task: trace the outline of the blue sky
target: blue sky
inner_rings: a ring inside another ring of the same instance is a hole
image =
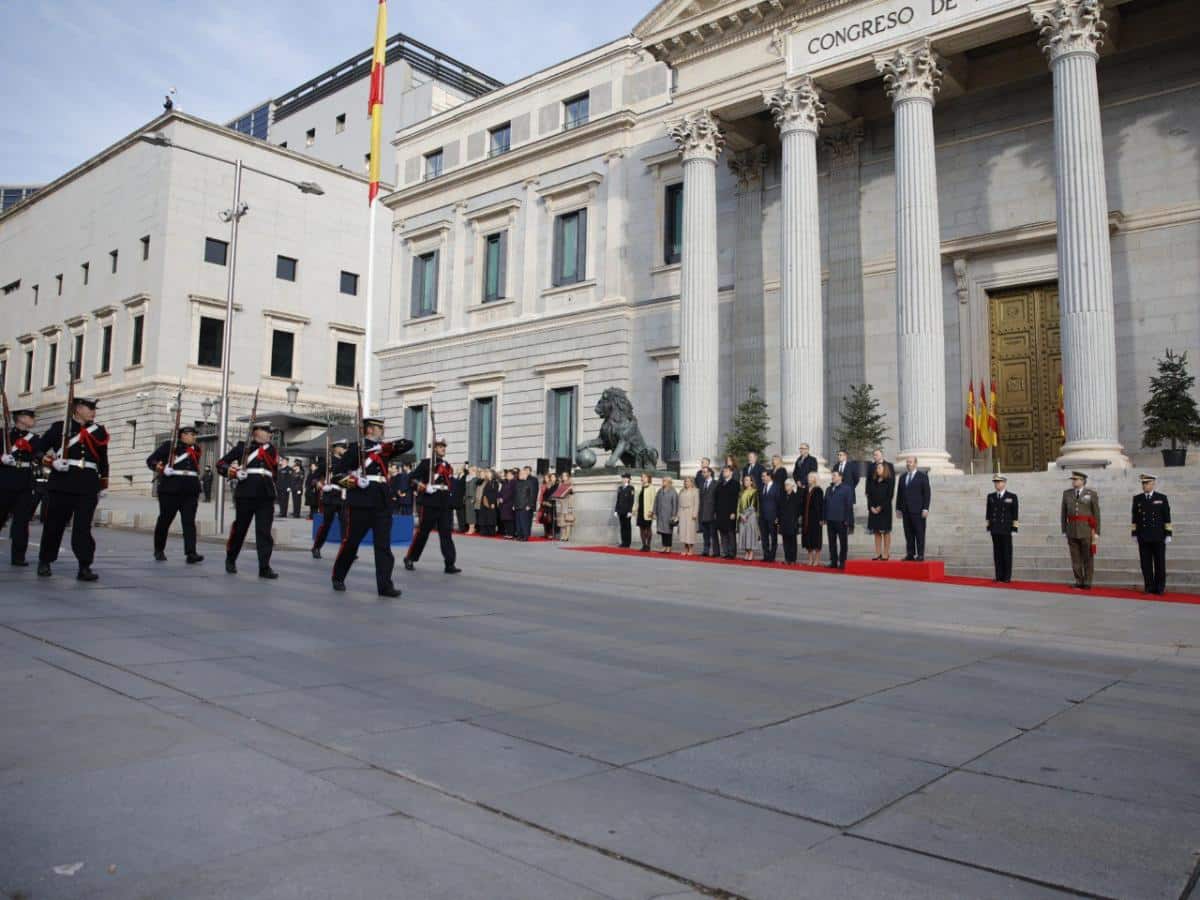
[[[375,8],[374,0],[205,0],[0,0],[0,33],[6,36],[0,65],[0,184],[40,183],[52,180],[158,114],[166,89],[176,86],[180,109],[221,123],[368,47],[373,39]],[[504,81],[510,81],[625,34],[651,9],[655,0],[456,0],[450,3],[389,0],[389,33],[401,31]]]

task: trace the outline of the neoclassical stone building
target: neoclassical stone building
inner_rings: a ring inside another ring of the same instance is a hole
[[[736,404],[755,386],[770,404],[773,448],[791,457],[802,440],[829,456],[842,398],[852,384],[871,382],[889,415],[889,454],[917,453],[932,469],[965,471],[992,462],[975,454],[963,426],[966,384],[986,378],[997,384],[1001,464],[1014,472],[1104,459],[1123,466],[1140,454],[1141,405],[1156,356],[1167,346],[1200,356],[1200,55],[1195,52],[1200,3],[1168,0],[1014,2],[1010,0],[664,0],[626,37],[396,132],[398,188],[385,199],[394,219],[389,341],[380,351],[384,411],[420,439],[431,403],[454,458],[513,465],[561,455],[598,425],[592,406],[609,384],[628,389],[647,438],[687,469],[700,456],[718,456]],[[1065,442],[1058,425],[1060,376],[1066,417]]]

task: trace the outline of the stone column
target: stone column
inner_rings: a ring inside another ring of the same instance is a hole
[[[706,109],[688,115],[668,126],[668,133],[682,150],[684,177],[684,209],[680,304],[680,458],[683,471],[694,468],[702,457],[716,457],[719,444],[719,368],[720,358],[716,200],[716,164],[725,139],[714,117]]]
[[[1101,458],[1123,467],[1130,465],[1119,442],[1114,313],[1107,197],[1096,65],[1106,28],[1098,0],[1055,0],[1030,7],[1052,70],[1057,211],[1057,254],[1062,342],[1062,359],[1067,440],[1061,450],[1060,465]]]
[[[816,147],[817,133],[826,111],[809,76],[805,76],[764,97],[782,134],[782,228],[780,331],[780,397],[781,453],[791,459],[802,442],[807,441],[820,451],[824,427],[824,344]]]
[[[735,276],[735,296],[732,318],[731,391],[729,398],[733,408],[747,398],[751,385],[766,395],[766,376],[764,362],[764,335],[763,247],[762,243],[764,175],[768,159],[766,147],[758,146],[730,156],[728,160],[729,169],[736,179],[737,225],[737,242],[734,260]]]
[[[928,39],[920,39],[875,60],[893,104],[895,121],[896,245],[896,274],[899,392],[899,433],[901,458],[912,455],[934,471],[954,471],[946,445],[945,344],[937,189],[932,111],[942,74]]]

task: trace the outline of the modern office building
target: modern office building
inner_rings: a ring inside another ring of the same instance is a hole
[[[5,211],[20,202],[34,195],[42,186],[38,185],[0,185],[0,212]]]
[[[454,458],[514,464],[561,455],[600,424],[592,408],[606,386],[625,388],[648,440],[686,465],[719,453],[736,405],[754,385],[770,404],[771,448],[791,457],[802,440],[831,455],[843,397],[853,384],[871,383],[887,414],[889,455],[912,452],[936,470],[968,470],[994,462],[976,454],[963,427],[967,383],[996,381],[1001,465],[1016,472],[1043,469],[1049,464],[1127,463],[1140,455],[1141,407],[1156,358],[1168,347],[1200,356],[1200,61],[1194,4],[1165,0],[945,3],[747,0],[719,4],[664,0],[638,24],[631,35],[405,127],[396,132],[397,188],[384,199],[393,214],[392,306],[382,358],[384,411],[417,422],[432,402]],[[1057,424],[1061,373],[1066,421],[1065,442]]]

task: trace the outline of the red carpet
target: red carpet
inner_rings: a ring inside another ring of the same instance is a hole
[[[456,531],[454,536],[457,538],[461,537],[478,538],[493,540],[505,540],[504,535],[495,535],[485,536],[477,533],[471,534]],[[536,536],[531,536],[528,541],[529,543],[542,542],[553,542],[552,539]]]
[[[673,561],[689,564],[709,564],[777,569],[798,573],[830,574],[949,584],[961,586],[1096,596],[1152,602],[1162,602],[1200,605],[1200,594],[1170,593],[1158,596],[1147,595],[1137,590],[1108,587],[1095,587],[1089,591],[1078,591],[1065,584],[1015,581],[1003,585],[988,579],[946,575],[943,562],[906,563],[896,559],[888,561],[849,560],[844,571],[828,569],[824,563],[819,567],[796,566],[791,568],[782,563],[749,562],[698,556],[684,557],[677,552],[668,555],[656,552],[643,553],[638,550],[606,546],[566,547],[574,551],[660,559],[666,557]]]

